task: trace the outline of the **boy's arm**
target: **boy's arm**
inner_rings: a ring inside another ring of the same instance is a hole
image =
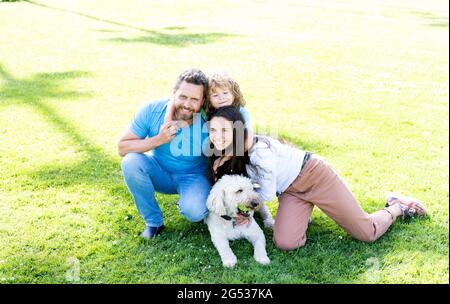
[[[165,114],[164,119],[164,123],[168,122],[173,120],[175,111],[175,107],[172,100],[170,100],[167,105],[166,113]]]
[[[247,129],[247,133],[248,135],[246,140],[244,144],[244,150],[247,151],[250,149],[253,144],[253,129],[252,122],[250,116],[248,112],[244,107],[240,107],[240,109],[239,110],[244,120],[245,128]]]
[[[247,138],[244,144],[244,150],[247,151],[250,149],[253,144],[253,132],[249,129],[248,128]]]

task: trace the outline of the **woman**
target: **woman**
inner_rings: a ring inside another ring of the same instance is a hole
[[[262,201],[272,201],[277,195],[279,203],[279,207],[276,216],[273,236],[275,245],[282,250],[292,250],[303,246],[306,241],[306,232],[311,214],[314,206],[318,207],[353,237],[364,242],[373,242],[383,235],[399,216],[404,219],[414,216],[422,216],[426,214],[425,206],[417,200],[393,194],[387,197],[386,208],[371,214],[364,212],[346,184],[335,170],[322,158],[314,154],[289,146],[269,137],[255,136],[251,147],[245,152],[239,143],[245,142],[246,136],[243,119],[238,110],[232,107],[222,107],[212,114],[210,120],[210,130],[209,137],[216,153],[210,159],[211,178],[213,182],[225,174],[243,174],[251,178],[253,182],[259,184],[258,193]],[[228,160],[215,171],[212,166],[219,156],[222,152]]]

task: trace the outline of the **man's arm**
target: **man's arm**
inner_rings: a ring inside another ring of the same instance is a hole
[[[119,140],[118,145],[118,154],[122,157],[131,152],[143,153],[154,149],[157,147],[170,141],[176,136],[177,129],[176,122],[170,121],[162,125],[158,134],[152,137],[143,139],[138,136],[128,129],[124,131]]]

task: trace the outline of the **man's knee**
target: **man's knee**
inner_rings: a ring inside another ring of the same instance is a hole
[[[180,208],[181,213],[185,218],[191,222],[199,222],[204,219],[207,216],[208,212],[206,205],[203,207],[188,207]]]
[[[193,222],[199,222],[205,218],[208,214],[208,210],[206,206],[206,203],[211,187],[210,183],[206,180],[198,180],[189,186],[189,191],[184,192],[180,195],[180,199],[179,203],[180,213],[190,221]]]
[[[130,174],[137,171],[139,167],[139,164],[142,159],[143,155],[140,153],[136,153],[132,152],[134,153],[129,153],[125,155],[122,159],[121,164],[121,168],[124,175],[129,174]]]

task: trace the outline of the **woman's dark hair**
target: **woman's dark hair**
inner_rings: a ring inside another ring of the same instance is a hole
[[[208,138],[210,146],[213,150],[212,156],[208,157],[209,171],[209,179],[213,184],[224,175],[229,174],[235,174],[247,176],[246,166],[249,162],[248,152],[244,148],[248,135],[248,131],[245,127],[245,122],[238,108],[231,106],[224,106],[210,113],[209,120],[211,120],[215,117],[221,117],[229,121],[233,124],[233,144],[224,151],[216,150],[212,143]],[[233,156],[231,158],[218,168],[217,173],[213,170],[214,161],[221,156],[229,153],[230,151]],[[244,141],[238,141],[236,136],[241,136],[243,133]]]

